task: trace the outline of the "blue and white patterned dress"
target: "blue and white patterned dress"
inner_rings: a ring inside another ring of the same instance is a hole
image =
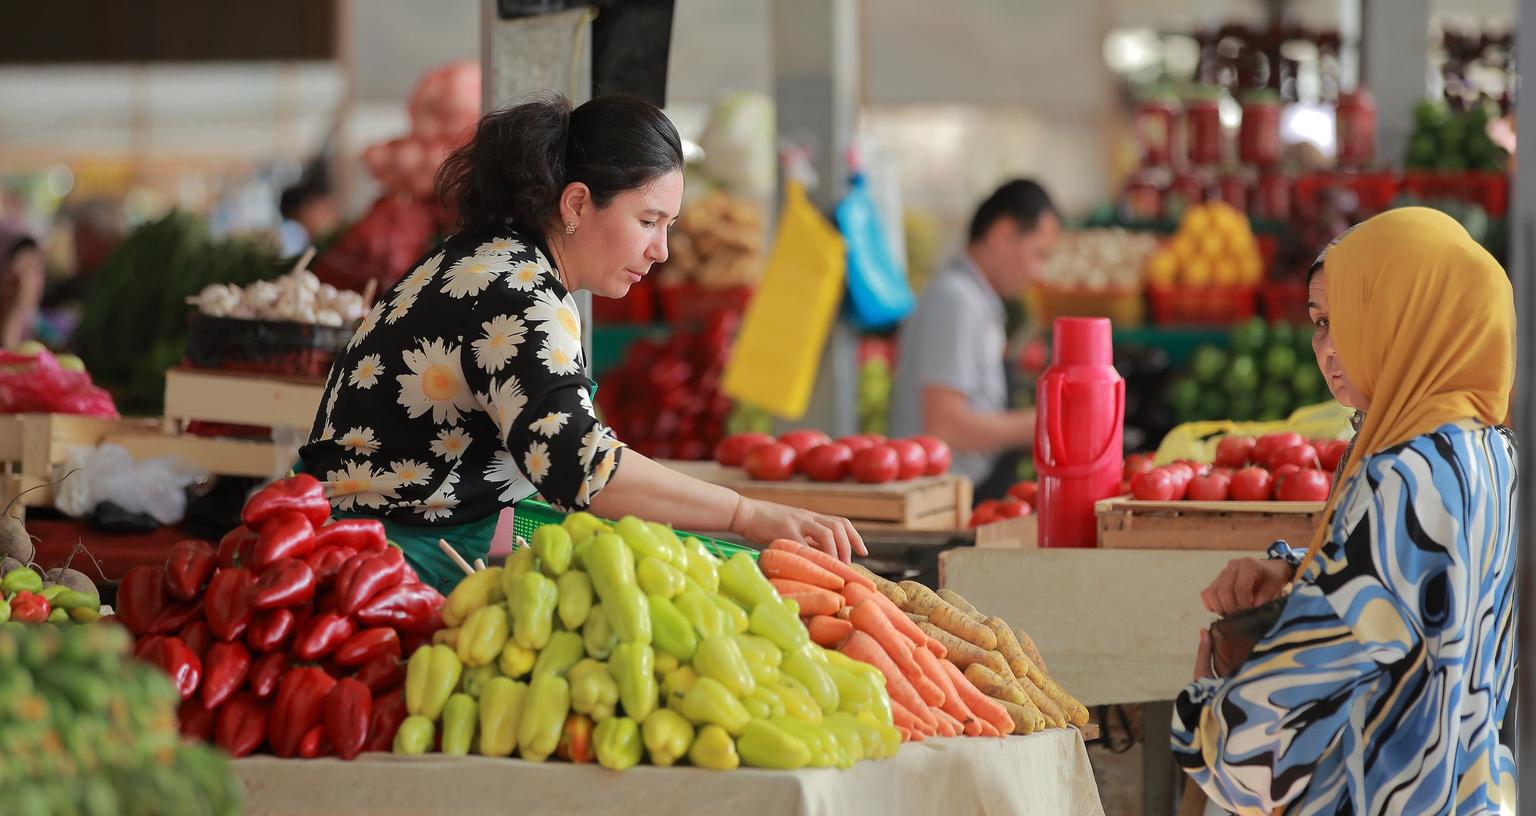
[[[1177,759],[1216,804],[1239,813],[1333,814],[1474,814],[1515,812],[1514,758],[1498,739],[1510,698],[1515,658],[1514,546],[1516,542],[1514,441],[1499,429],[1448,425],[1373,456],[1346,486],[1326,544],[1295,587],[1278,622],[1230,679],[1194,682],[1176,701],[1171,739]]]

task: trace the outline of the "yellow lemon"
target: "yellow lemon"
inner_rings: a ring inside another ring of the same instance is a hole
[[[1238,262],[1229,257],[1217,260],[1210,264],[1211,276],[1211,282],[1217,286],[1230,287],[1238,285],[1241,281],[1241,272]]]
[[[1213,270],[1210,261],[1202,257],[1198,257],[1186,262],[1182,268],[1182,279],[1184,284],[1194,287],[1202,287],[1210,285],[1213,279]]]
[[[1173,254],[1181,266],[1200,256],[1200,241],[1193,233],[1181,232],[1171,240],[1170,246]]]
[[[1205,258],[1214,260],[1226,257],[1230,254],[1228,250],[1229,243],[1220,232],[1213,231],[1203,235],[1200,240],[1200,252]]]
[[[1179,261],[1172,251],[1168,249],[1161,249],[1151,256],[1146,265],[1146,275],[1149,282],[1155,286],[1165,288],[1173,285],[1177,280],[1179,269]]]
[[[1245,255],[1238,260],[1238,267],[1239,281],[1245,285],[1255,285],[1263,279],[1263,269],[1262,262],[1257,253]]]
[[[1212,210],[1205,206],[1193,205],[1186,210],[1182,219],[1179,232],[1199,235],[1212,229],[1215,223]]]

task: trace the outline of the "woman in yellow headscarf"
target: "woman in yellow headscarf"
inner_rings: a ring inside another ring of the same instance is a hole
[[[1451,218],[1433,210],[1406,207],[1369,219],[1327,252],[1322,273],[1326,297],[1308,304],[1319,340],[1335,348],[1344,384],[1366,416],[1343,475],[1276,620],[1227,678],[1211,677],[1208,640],[1203,632],[1196,680],[1176,701],[1171,743],[1182,766],[1217,805],[1242,813],[1464,814],[1514,812],[1514,758],[1499,742],[1499,727],[1508,707],[1514,666],[1515,453],[1513,438],[1497,425],[1507,416],[1514,370],[1515,318],[1511,285],[1501,267]]]

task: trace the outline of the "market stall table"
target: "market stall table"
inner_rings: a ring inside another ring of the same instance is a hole
[[[462,813],[597,814],[628,811],[671,814],[799,815],[988,813],[1090,816],[1103,813],[1082,738],[1076,730],[1059,728],[1025,737],[937,739],[906,745],[890,760],[860,762],[848,770],[763,771],[742,768],[731,772],[639,766],[619,774],[596,766],[478,757],[366,755],[352,762],[251,757],[233,762],[247,789],[246,813],[250,815],[352,814],[417,816],[449,810]]]

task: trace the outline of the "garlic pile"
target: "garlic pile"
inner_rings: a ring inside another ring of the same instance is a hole
[[[1141,287],[1142,272],[1147,260],[1158,248],[1158,236],[1147,232],[1133,232],[1118,228],[1074,231],[1063,234],[1058,246],[1045,271],[1044,278],[1046,285],[1083,290],[1132,289]]]
[[[367,310],[362,296],[354,291],[337,289],[331,285],[322,283],[312,272],[302,269],[271,281],[258,281],[244,288],[230,284],[213,284],[204,288],[197,297],[190,299],[203,314],[214,317],[287,321],[342,327],[361,320]]]

